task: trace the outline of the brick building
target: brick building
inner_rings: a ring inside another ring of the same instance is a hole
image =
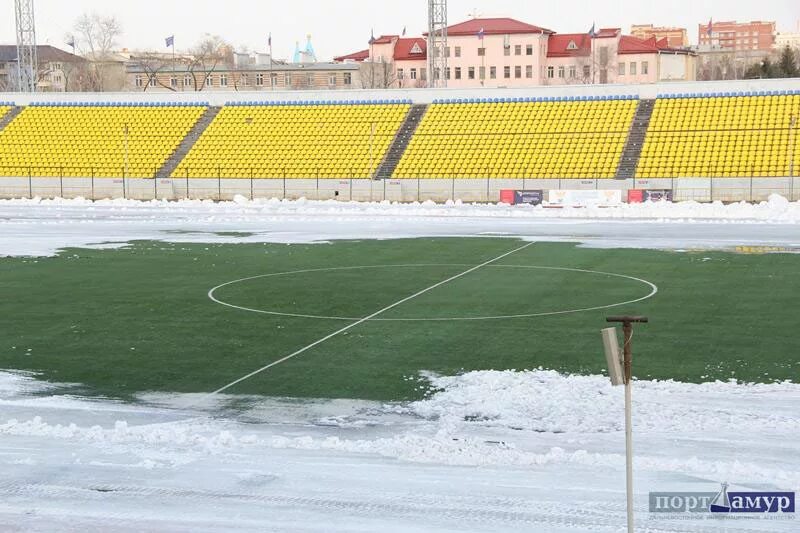
[[[720,22],[712,21],[709,33],[709,23],[702,23],[698,25],[699,38],[698,42],[701,49],[719,49],[733,51],[770,51],[774,48],[776,32],[776,22],[757,21],[741,23],[733,21],[726,21]]]
[[[669,47],[676,48],[684,48],[690,45],[687,28],[674,27],[656,27],[652,24],[643,24],[641,25],[632,25],[631,30],[631,35],[640,39],[646,40],[654,37],[659,41],[665,38]]]

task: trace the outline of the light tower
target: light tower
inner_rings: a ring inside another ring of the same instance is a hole
[[[447,0],[429,0],[429,21],[427,55],[428,53],[428,78],[430,87],[447,87],[447,78],[446,74],[447,70],[448,60],[446,52],[447,46]]]
[[[36,92],[38,69],[38,63],[33,0],[15,0],[15,6],[17,37],[17,71],[19,92]]]

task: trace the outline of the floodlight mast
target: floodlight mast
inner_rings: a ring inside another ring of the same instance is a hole
[[[632,377],[632,351],[633,323],[649,323],[649,318],[641,316],[614,316],[606,318],[608,323],[622,323],[624,335],[623,360],[623,377],[625,388],[625,419],[626,441],[626,485],[627,507],[627,529],[629,533],[633,533],[634,529],[633,496],[633,470],[632,437],[632,391],[631,387]]]
[[[447,87],[447,68],[448,64],[447,49],[447,28],[448,24],[447,9],[447,0],[428,0],[428,20],[429,24],[427,40],[428,72],[428,83],[431,88],[442,88]]]
[[[38,59],[35,26],[34,9],[33,0],[15,0],[15,7],[17,38],[17,82],[19,91],[32,93],[36,92],[38,73]]]

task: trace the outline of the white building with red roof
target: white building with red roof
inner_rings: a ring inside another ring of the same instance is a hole
[[[623,34],[619,28],[606,28],[590,33],[559,34],[551,30],[509,18],[474,18],[448,28],[448,66],[445,72],[432,74],[447,78],[449,88],[524,87],[547,85],[605,83],[651,83],[670,80],[691,81],[695,80],[695,55],[688,50],[670,48],[666,39],[641,39]],[[384,35],[372,41],[367,49],[334,59],[340,62],[360,62],[370,67],[373,73],[376,69],[393,72],[386,81],[386,87],[415,87],[428,86],[426,37],[408,38],[392,35]]]

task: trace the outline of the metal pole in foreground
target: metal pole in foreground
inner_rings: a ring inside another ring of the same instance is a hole
[[[627,506],[627,532],[634,533],[633,482],[632,424],[632,351],[633,323],[649,323],[649,318],[641,316],[617,316],[607,318],[608,323],[622,323],[624,336],[623,359],[623,371],[625,391],[625,423],[626,445],[626,484]]]

